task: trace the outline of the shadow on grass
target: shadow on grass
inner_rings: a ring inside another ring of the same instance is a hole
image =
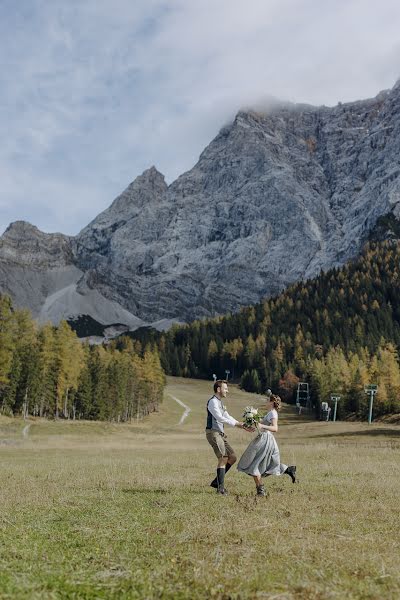
[[[282,420],[284,423],[284,425],[301,424],[305,425],[308,424],[317,422],[317,418],[316,420],[312,415],[308,415],[288,414],[284,414]]]
[[[13,447],[22,445],[22,442],[18,440],[10,439],[0,439],[0,446],[13,446]]]
[[[202,495],[209,492],[216,496],[218,496],[215,491],[210,487],[205,487],[200,485],[197,487],[183,487],[167,489],[155,488],[126,488],[121,490],[123,493],[131,495],[153,495],[160,496],[170,494],[175,494],[178,492],[182,492],[197,495]]]
[[[358,437],[362,436],[375,437],[400,437],[400,428],[383,428],[381,429],[372,429],[370,430],[366,429],[361,431],[330,433],[329,434],[325,433],[315,434],[307,437],[314,438],[329,438],[352,437]]]
[[[298,414],[298,409],[291,405],[285,405],[281,411],[280,416],[284,421],[284,425],[298,423],[304,424],[313,423],[317,421],[313,410],[309,411],[303,410],[301,415]]]
[[[133,495],[138,494],[155,494],[162,495],[170,493],[173,490],[158,488],[125,488],[121,490],[124,493]]]

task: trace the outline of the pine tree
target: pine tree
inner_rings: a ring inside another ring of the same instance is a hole
[[[13,354],[15,347],[15,320],[10,298],[9,297],[0,295],[0,394],[2,394],[9,381],[9,376],[13,358]]]
[[[36,401],[38,405],[38,412],[39,416],[56,416],[57,368],[55,338],[55,328],[50,324],[46,324],[40,330],[38,336],[38,376],[39,382]]]

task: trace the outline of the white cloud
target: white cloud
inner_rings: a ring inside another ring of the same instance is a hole
[[[0,83],[2,91],[0,106],[0,176],[0,224],[4,230],[10,220],[26,219],[45,229],[76,233],[114,198],[141,171],[154,163],[171,180],[193,165],[201,151],[221,127],[243,105],[257,104],[268,95],[301,102],[333,104],[375,95],[380,90],[391,86],[400,75],[398,24],[400,20],[400,5],[392,0],[336,0],[330,3],[313,0],[146,0],[18,0],[3,0],[0,9]]]

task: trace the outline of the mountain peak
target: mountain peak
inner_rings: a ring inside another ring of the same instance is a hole
[[[71,247],[71,237],[60,233],[47,233],[40,231],[37,227],[26,221],[19,220],[11,223],[10,224],[0,239],[0,258],[4,260],[9,260],[14,263],[29,265],[36,268],[46,268],[50,269],[71,264],[72,260]]]
[[[249,108],[247,109],[242,108],[238,112],[235,117],[234,121],[234,125],[244,126],[246,127],[255,121],[259,121],[262,115],[254,110]]]
[[[47,233],[42,231],[36,226],[24,220],[16,220],[18,221],[11,222],[1,237],[4,240],[18,239],[22,238],[31,239],[33,238],[47,240],[52,239],[69,240],[70,236],[58,232],[52,233]]]
[[[164,175],[154,166],[156,165],[153,165],[147,169],[143,171],[142,176],[153,177],[160,177],[163,179],[164,179]]]
[[[157,200],[164,195],[168,188],[164,175],[157,170],[155,165],[147,169],[132,182],[125,190],[122,194],[115,199],[110,208],[119,211],[125,211],[131,207],[138,206]]]
[[[2,237],[13,237],[21,235],[42,233],[37,227],[26,221],[22,220],[17,220],[9,224]]]
[[[132,182],[112,203],[106,210],[101,213],[79,233],[77,237],[78,243],[92,251],[96,248],[102,255],[108,245],[104,246],[104,241],[103,237],[117,231],[120,236],[120,229],[125,227],[125,224],[133,220],[137,224],[137,219],[148,206],[150,211],[164,198],[168,188],[163,174],[158,171],[154,165],[147,169]],[[137,227],[132,222],[132,227]]]
[[[167,188],[168,187],[165,181],[165,176],[153,165],[136,178],[131,185],[135,184],[155,186],[163,188],[163,187]]]

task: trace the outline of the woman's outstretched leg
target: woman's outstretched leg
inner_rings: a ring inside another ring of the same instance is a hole
[[[254,475],[253,478],[256,484],[257,496],[265,496],[265,488],[263,484],[262,485],[262,480],[261,475]]]

